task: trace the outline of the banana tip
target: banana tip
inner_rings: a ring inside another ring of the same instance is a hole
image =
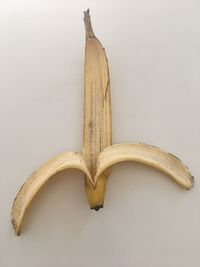
[[[103,208],[103,204],[101,205],[97,205],[93,207],[90,208],[93,209],[96,211],[99,211],[99,209]]]
[[[90,9],[89,8],[85,11],[83,11],[84,15],[84,17],[86,17],[90,16]]]
[[[15,219],[12,219],[12,224],[16,235],[19,236],[21,233],[20,229]]]
[[[195,179],[194,176],[191,176],[191,183],[189,187],[187,189],[189,190],[193,188],[195,183]]]

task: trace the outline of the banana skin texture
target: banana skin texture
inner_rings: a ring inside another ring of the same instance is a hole
[[[12,222],[16,235],[20,235],[25,214],[35,196],[42,186],[44,186],[52,176],[61,171],[70,168],[80,169],[84,175],[85,190],[90,208],[97,210],[103,207],[107,180],[111,172],[112,165],[122,162],[127,161],[139,162],[157,169],[170,176],[173,180],[186,189],[190,189],[194,184],[194,179],[187,168],[177,157],[154,146],[141,143],[126,143],[112,145],[111,105],[110,88],[110,83],[108,63],[105,51],[101,43],[96,37],[92,28],[89,10],[84,12],[84,19],[86,34],[85,54],[84,75],[84,118],[83,141],[83,148],[82,153],[74,152],[65,152],[58,155],[46,163],[31,175],[21,188],[18,193],[14,201],[12,209]]]

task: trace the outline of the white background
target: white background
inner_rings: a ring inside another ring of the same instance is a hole
[[[122,1],[110,0],[72,0],[2,0],[0,6],[0,116],[1,126],[0,143],[1,167],[0,190],[0,267],[65,267],[119,266],[154,267],[200,267],[200,190],[199,186],[200,110],[200,0],[126,0]],[[110,65],[113,121],[113,143],[139,141],[156,145],[180,157],[189,167],[196,180],[195,188],[188,192],[181,188],[169,178],[157,171],[138,164],[128,163],[115,166],[109,180],[104,209],[96,212],[89,209],[84,191],[82,175],[79,171],[66,171],[54,177],[37,195],[26,217],[22,235],[15,237],[10,220],[10,213],[14,197],[28,176],[44,162],[63,150],[75,150],[80,151],[82,147],[84,38],[83,11],[90,7],[95,32],[105,46]]]

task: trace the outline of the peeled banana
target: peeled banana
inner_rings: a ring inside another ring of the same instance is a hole
[[[111,172],[111,168],[114,164],[125,161],[130,161],[139,162],[157,169],[172,177],[176,182],[186,189],[190,189],[194,183],[194,179],[187,168],[177,157],[154,146],[140,143],[112,144],[111,106],[110,85],[108,62],[105,51],[101,43],[96,37],[92,28],[89,10],[84,12],[84,19],[86,35],[84,75],[84,111],[83,148],[82,153],[72,152],[64,152],[50,160],[30,176],[18,193],[14,201],[12,211],[12,222],[16,235],[20,234],[25,213],[34,197],[43,185],[55,174],[65,169],[74,168],[81,170],[84,174],[85,189],[88,201],[91,208],[97,210],[103,207],[107,180]]]

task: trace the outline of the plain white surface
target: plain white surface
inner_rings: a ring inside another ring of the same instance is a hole
[[[147,267],[200,267],[200,190],[199,186],[200,112],[200,2],[196,0],[126,0],[122,1],[110,0],[82,0],[65,1],[61,0],[7,0],[0,3],[0,86],[1,90],[0,105],[1,135],[0,142],[1,154],[0,205],[0,267],[56,267],[128,266]],[[26,217],[22,236],[15,237],[10,221],[10,213],[13,200],[17,192],[28,176],[44,162],[59,152],[66,150],[82,150],[83,104],[84,25],[82,11],[90,7],[94,30],[106,49],[110,67],[113,122],[113,143],[139,141],[156,145],[180,157],[189,167],[196,180],[195,188],[188,192],[182,189],[169,178],[157,171],[138,164],[128,163],[115,166],[109,180],[104,209],[97,212],[89,210],[84,191],[82,175],[79,171],[66,171],[52,179],[38,194]]]

